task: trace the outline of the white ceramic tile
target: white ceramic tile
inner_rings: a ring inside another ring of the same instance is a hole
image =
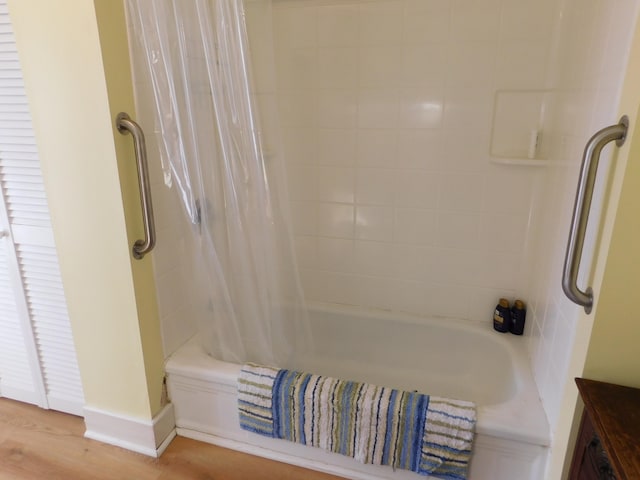
[[[547,306],[544,323],[542,325],[542,334],[546,341],[549,342],[550,347],[553,346],[555,339],[558,324],[562,319],[559,315],[556,303],[551,298]]]
[[[476,88],[492,87],[494,82],[496,61],[497,61],[496,43],[492,42],[465,42],[450,45],[448,60],[447,82],[448,86],[452,86],[464,88],[468,88],[470,83]],[[473,83],[468,80],[473,78]]]
[[[333,5],[323,5],[318,8],[318,44],[321,46],[355,46],[358,42],[358,4],[344,5],[335,4]]]
[[[561,372],[557,371],[554,367],[549,369],[548,383],[547,388],[543,388],[543,393],[548,399],[547,416],[549,421],[553,426],[557,423],[562,405],[562,397],[565,389],[566,375],[566,370]],[[574,381],[568,380],[573,385]]]
[[[473,250],[462,250],[446,248],[435,248],[433,253],[432,278],[437,278],[439,283],[444,284],[453,284],[473,286],[483,286],[483,277],[480,272],[484,263],[480,258],[477,251]]]
[[[440,187],[439,207],[441,211],[454,211],[477,212],[482,210],[483,180],[483,176],[472,174],[464,174],[446,174],[442,176]]]
[[[278,103],[281,125],[285,127],[312,127],[316,125],[317,109],[317,99],[312,92],[282,92],[278,98]]]
[[[500,34],[503,40],[532,40],[545,43],[550,39],[554,25],[554,15],[557,4],[550,0],[543,0],[536,2],[521,1],[509,2],[505,2],[502,7],[502,17]]]
[[[157,204],[158,213],[156,214],[157,226],[158,230],[166,229],[171,232],[171,238],[177,241],[178,237],[176,232],[171,231],[176,222],[181,222],[183,211],[180,198],[178,194],[178,189],[174,188],[170,189],[165,186],[163,182],[152,187],[152,191],[154,204]]]
[[[485,180],[485,203],[484,208],[486,212],[501,213],[506,213],[528,215],[530,209],[531,183],[531,179],[526,175],[522,173],[505,173],[487,176]]]
[[[352,88],[356,86],[358,80],[357,76],[358,72],[358,51],[354,48],[339,47],[341,48],[319,48],[317,55],[318,60],[317,69],[317,83],[320,88]]]
[[[291,165],[287,167],[288,189],[290,199],[294,201],[312,201],[317,199],[318,185],[318,173],[315,167],[307,166]]]
[[[351,128],[356,126],[358,115],[358,93],[354,90],[341,90],[320,90],[318,93],[318,126],[324,128]]]
[[[443,93],[442,89],[430,87],[425,87],[419,88],[415,87],[402,89],[401,94],[400,119],[400,126],[407,128],[426,128],[433,129],[441,126],[443,113],[444,103]]]
[[[291,201],[291,207],[292,225],[294,234],[301,235],[315,235],[317,232],[317,224],[318,220],[317,215],[317,204],[314,202],[299,202]]]
[[[524,215],[511,215],[485,214],[482,218],[480,229],[480,244],[484,249],[497,252],[518,253],[523,253],[527,245],[527,237],[528,217]]]
[[[304,268],[299,268],[299,274],[305,301],[325,301],[325,286],[316,269]]]
[[[486,254],[480,254],[481,260],[483,264],[479,273],[483,282],[486,287],[497,289],[515,290],[519,290],[519,277],[521,265],[521,260],[520,256],[516,254],[496,253],[490,253]]]
[[[274,8],[274,30],[278,46],[312,47],[317,45],[318,21],[317,8],[313,6],[300,6],[302,7]]]
[[[393,210],[391,207],[375,206],[364,206],[358,205],[356,208],[356,218],[355,223],[356,238],[362,240],[387,241],[391,241],[393,237]]]
[[[354,275],[334,272],[324,272],[320,271],[316,273],[316,281],[321,294],[321,299],[326,302],[351,305],[357,305],[358,289],[358,277]]]
[[[455,249],[472,249],[477,246],[480,236],[480,215],[476,214],[458,213],[447,213],[441,213],[438,218],[437,246]]]
[[[326,202],[353,203],[355,199],[355,168],[348,168],[328,166],[317,167],[318,200]]]
[[[357,277],[356,298],[357,304],[369,307],[387,310],[391,308],[392,301],[391,294],[393,283],[391,279],[383,277],[365,276],[362,275]]]
[[[198,320],[191,305],[187,305],[165,314],[161,313],[160,319],[163,348],[165,359],[176,351],[182,345],[198,331]]]
[[[373,88],[396,87],[399,83],[401,76],[401,53],[402,51],[400,47],[391,47],[382,46],[378,47],[367,47],[359,49],[358,70],[358,84],[360,87]]]
[[[512,298],[516,295],[514,291],[510,291],[481,288],[473,288],[470,290],[469,305],[469,319],[486,324],[488,327],[492,325],[493,313],[500,298]]]
[[[606,42],[603,47],[605,52],[620,50],[630,43],[633,30],[629,28],[629,22],[637,17],[638,5],[632,0],[611,4],[602,4],[601,8],[608,10],[610,18],[608,26],[603,24],[600,31],[604,30],[600,36],[606,36]],[[605,54],[602,58],[602,63],[600,84],[601,88],[617,90],[620,86],[621,79],[619,73],[625,70],[627,60],[624,55],[611,55]]]
[[[403,280],[398,280],[393,283],[391,293],[391,308],[396,311],[425,316],[432,314],[432,307],[430,294],[430,285],[422,282]]]
[[[404,86],[440,86],[444,85],[448,62],[448,57],[447,44],[440,44],[412,45],[406,46],[402,49],[401,58],[401,69],[402,75],[401,79]]]
[[[381,1],[360,4],[359,19],[360,21],[358,26],[360,45],[365,46],[396,45],[400,44],[402,37],[402,29],[403,15],[402,2],[395,0]]]
[[[354,241],[351,239],[327,238],[319,237],[317,240],[317,268],[321,270],[328,270],[347,273],[353,271],[354,265]]]
[[[461,42],[476,41],[487,41],[497,39],[499,31],[500,19],[500,11],[499,4],[491,4],[491,2],[471,2],[461,0],[453,2],[451,18],[451,37]]]
[[[545,147],[549,142],[548,134],[550,130],[547,125],[542,124],[541,117],[547,117],[553,114],[546,106],[545,95],[539,92],[509,91],[503,91],[496,94],[492,125],[491,144],[490,148],[492,155],[515,158],[528,158],[531,140],[531,132],[534,130],[538,131],[538,139],[536,151],[531,155],[535,158],[546,158],[549,149]]]
[[[467,86],[453,86],[446,89],[445,97],[446,99],[444,113],[444,126],[458,132],[466,137],[468,131],[475,132],[482,132],[488,134],[494,113],[494,88],[478,88]]]
[[[527,89],[540,89],[545,87],[547,63],[549,54],[547,46],[538,42],[530,41],[510,41],[500,45],[496,69],[496,84],[498,88]]]
[[[179,267],[179,256],[175,254],[176,250],[175,243],[174,241],[168,240],[170,232],[175,230],[175,227],[170,227],[163,231],[158,228],[157,233],[164,241],[159,243],[156,247],[158,251],[153,257],[154,272],[156,276],[164,275],[173,270]],[[155,216],[157,220],[160,215],[160,209],[158,208]]]
[[[280,146],[281,142],[278,101],[277,95],[274,91],[267,93],[254,95],[258,117],[256,119],[256,127],[264,150],[273,153],[281,152]],[[204,138],[200,137],[199,142],[204,145],[205,151],[210,151],[216,148],[215,143],[217,139],[208,136]],[[201,124],[212,124],[213,118],[209,121],[201,120],[196,120]],[[211,108],[210,114],[214,111]]]
[[[548,402],[547,396],[549,368],[551,359],[550,352],[550,342],[545,341],[544,337],[541,336],[537,346],[537,348],[532,359],[532,363],[535,379],[538,386],[545,409],[551,406]]]
[[[271,91],[275,91],[274,53],[273,22],[273,16],[268,12],[269,6],[264,3],[260,4],[254,3],[250,5],[245,3],[246,23],[254,84],[256,90],[260,92]]]
[[[354,207],[350,205],[330,203],[319,203],[317,207],[318,208],[317,219],[317,233],[322,236],[344,238],[353,238],[354,232]]]
[[[356,200],[358,204],[365,205],[393,205],[394,197],[394,184],[393,182],[394,170],[373,168],[359,168],[357,172],[356,189]]]
[[[392,243],[378,242],[356,240],[354,254],[354,268],[357,273],[366,275],[389,276],[392,270]]]
[[[527,340],[527,352],[530,358],[532,358],[536,348],[537,348],[537,343],[539,339],[534,337],[538,331],[536,324],[534,323],[535,317],[534,318],[535,313],[528,310],[526,315],[524,336]]]
[[[152,188],[156,187],[163,189],[165,185],[164,175],[160,158],[160,154],[158,148],[158,142],[155,140],[160,140],[160,133],[157,131],[153,131],[151,135],[154,141],[148,142],[147,149],[147,153],[149,160],[149,166],[150,184]],[[144,117],[140,114],[139,118],[153,118],[152,116],[148,117]]]
[[[429,170],[437,170],[443,162],[444,150],[444,142],[442,132],[438,130],[426,130],[404,129],[398,132],[398,151],[395,163],[399,168],[409,168]]]
[[[361,128],[395,128],[398,124],[400,100],[400,95],[398,89],[361,89],[358,94],[358,126]]]
[[[435,245],[437,224],[435,211],[403,208],[395,208],[394,241],[401,243],[417,244],[424,245]]]
[[[552,348],[552,360],[555,370],[563,376],[568,366],[569,358],[569,354],[572,348],[575,333],[575,329],[568,328],[567,324],[570,323],[564,319],[562,315],[559,315],[557,321],[557,329]]]
[[[438,0],[434,1],[430,0],[410,0],[405,3],[404,19],[403,40],[405,44],[420,44],[442,42],[447,39],[449,35],[451,6],[449,2]]]
[[[310,128],[297,128],[291,127],[282,129],[282,140],[284,148],[285,158],[287,164],[302,164],[311,165],[315,163],[319,154],[318,135],[316,129]]]
[[[332,202],[292,202],[296,237],[296,248],[308,268],[321,259],[327,271],[301,270],[306,292],[311,299],[395,309],[425,315],[459,316],[485,322],[499,296],[521,294],[532,269],[523,266],[534,173],[489,164],[490,127],[495,88],[530,88],[544,80],[549,25],[545,20],[551,0],[535,5],[522,0],[402,0],[361,2],[279,2],[274,8],[278,55],[290,55],[288,62],[278,61],[279,87],[285,98],[278,103],[284,126],[283,136],[288,165],[327,166],[317,177],[320,198],[350,203],[355,199],[363,208]],[[569,84],[592,89],[611,80],[587,62],[599,7],[580,9],[571,4],[565,20],[575,25],[577,34],[567,35],[560,56],[565,59],[557,77],[559,86],[567,91],[551,103],[559,106],[556,118],[565,126],[566,139],[558,139],[552,147],[565,150],[558,158],[581,157],[582,126],[595,118],[593,100],[583,92],[566,90]],[[545,402],[554,402],[549,390],[560,381],[549,374],[550,359],[539,360],[545,354],[558,364],[564,362],[558,339],[558,318],[565,316],[565,304],[555,298],[556,319],[544,314],[555,289],[530,286],[529,290],[542,291],[536,304],[543,318],[527,327],[539,371],[535,374],[545,387]],[[547,273],[535,276],[537,285],[558,272],[556,253],[545,262],[532,258]],[[293,198],[311,198],[303,180],[291,186]],[[419,109],[426,104],[440,105],[439,117],[426,118]],[[552,250],[557,242],[556,225],[543,224],[554,237],[539,248]],[[575,190],[574,180],[555,184],[555,191]],[[550,340],[535,332],[557,330]],[[598,105],[605,105],[607,94],[597,96]],[[327,89],[311,90],[317,80]],[[315,51],[321,58],[316,66],[311,60]],[[556,195],[560,203],[573,194]],[[612,16],[598,20],[609,26]],[[299,169],[291,178],[305,178]],[[496,238],[496,226],[506,233]],[[291,24],[294,17],[303,18],[299,24]],[[268,111],[262,122],[270,126]]]
[[[318,52],[316,48],[291,48],[279,51],[277,57],[278,87],[282,89],[291,89],[316,88],[319,73],[318,65]]]
[[[393,276],[397,278],[426,282],[434,278],[433,266],[435,259],[434,249],[417,245],[393,245],[391,267]]]
[[[444,171],[448,172],[473,173],[480,174],[487,171],[490,166],[489,157],[489,147],[490,141],[488,132],[483,126],[480,130],[472,128],[452,129],[448,129],[444,130],[444,155],[440,167]],[[464,137],[464,141],[460,140]]]
[[[405,11],[409,14],[416,12],[424,11],[437,12],[445,10],[450,10],[451,6],[451,0],[404,0],[405,7]]]
[[[379,167],[388,167],[393,165],[396,160],[398,144],[398,137],[395,130],[370,129],[372,130],[361,130],[358,132],[357,161],[358,166]]]
[[[317,252],[318,254],[317,239],[315,236],[310,236],[296,235],[294,238],[294,247],[296,253],[297,263],[300,268],[317,268]]]
[[[438,196],[440,180],[439,174],[431,171],[397,170],[395,177],[395,205],[398,207],[411,207],[429,209],[436,209],[438,205]]]
[[[467,319],[469,316],[469,301],[470,289],[458,286],[452,286],[436,285],[430,289],[430,306],[433,315],[445,317]]]
[[[356,163],[357,142],[357,131],[354,129],[319,129],[317,133],[317,162],[321,165],[338,165],[342,166],[353,165]]]

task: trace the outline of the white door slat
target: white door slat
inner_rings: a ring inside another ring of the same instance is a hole
[[[10,229],[12,237],[0,240],[0,395],[33,402],[45,407],[49,405],[76,414],[82,411],[84,400],[73,340],[51,227],[49,213],[35,140],[16,47],[5,0],[0,0],[0,229]]]

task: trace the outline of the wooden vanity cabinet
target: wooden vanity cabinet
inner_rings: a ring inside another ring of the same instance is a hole
[[[640,389],[585,379],[577,378],[576,382],[585,406],[569,475],[569,480],[640,480]]]

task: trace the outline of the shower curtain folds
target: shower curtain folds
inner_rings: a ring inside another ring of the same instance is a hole
[[[200,319],[199,329],[206,351],[216,358],[239,363],[250,361],[283,366],[290,365],[296,352],[310,349],[310,332],[294,254],[282,162],[277,158],[265,161],[250,74],[248,45],[242,0],[127,0],[133,59],[145,74],[137,82],[147,82],[153,90],[155,130],[166,184],[178,190],[184,209],[196,231],[192,270],[198,282],[206,282],[207,295],[199,295],[197,301],[206,313]]]

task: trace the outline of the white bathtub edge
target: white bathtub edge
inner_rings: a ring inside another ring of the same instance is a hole
[[[538,393],[531,391],[514,400],[495,405],[483,406],[478,406],[478,420],[476,426],[476,433],[545,447],[550,445],[549,429],[546,417],[540,404],[535,402]],[[223,385],[230,389],[235,390],[241,366],[237,364],[218,360],[208,357],[200,345],[197,337],[194,337],[168,360],[166,368],[169,378],[178,377],[183,381],[194,382],[194,388],[198,388],[199,382],[212,382],[217,385]],[[528,415],[523,415],[522,411],[527,411]],[[509,418],[509,422],[504,421]]]

